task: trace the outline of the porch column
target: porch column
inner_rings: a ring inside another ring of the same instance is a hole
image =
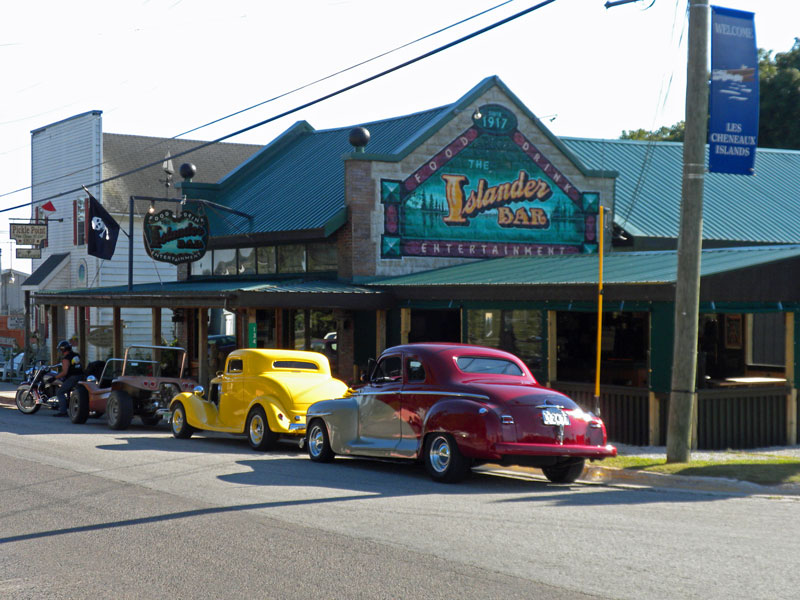
[[[651,446],[655,446],[659,445],[660,437],[660,401],[657,395],[651,390],[648,393],[648,443]]]
[[[411,308],[401,308],[401,344],[407,344],[411,327]]]
[[[116,306],[113,309],[112,336],[113,357],[120,358],[124,358],[123,341],[123,330],[121,316],[121,308]]]
[[[547,387],[551,386],[557,379],[557,348],[556,311],[547,311],[547,324],[546,322],[547,332]]]
[[[83,364],[84,366],[88,364],[87,351],[87,324],[86,313],[89,307],[80,306],[76,306],[75,309],[78,315],[78,324],[77,322],[78,329],[77,333],[79,342],[78,352],[82,358]]]
[[[387,310],[376,310],[376,341],[375,356],[380,356],[382,352],[386,349],[386,341],[387,337],[386,326],[386,322]]]
[[[49,305],[48,307],[50,326],[50,363],[54,364],[59,361],[57,357],[58,331],[58,307],[55,305]]]
[[[237,347],[243,348],[246,347],[258,347],[257,334],[257,314],[255,308],[248,308],[244,319],[245,323],[245,330],[243,333],[243,339],[237,339]]]
[[[198,323],[197,335],[198,359],[198,381],[204,388],[208,388],[209,376],[208,345],[208,328],[209,314],[207,308],[199,308],[196,312]]]
[[[161,307],[154,307],[151,309],[152,319],[152,345],[157,346],[162,345],[162,330]]]
[[[786,383],[789,388],[786,401],[786,433],[787,445],[795,445],[798,443],[797,434],[797,393],[795,375],[795,313],[788,311],[785,315],[785,371]]]

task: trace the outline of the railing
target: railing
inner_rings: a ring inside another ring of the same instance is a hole
[[[752,387],[705,390],[698,390],[697,440],[699,449],[723,449],[727,448],[742,449],[786,444],[787,423],[786,418],[786,399],[790,391],[787,387]]]
[[[644,446],[649,445],[649,396],[648,389],[623,386],[602,385],[600,397],[600,415],[605,423],[609,441],[626,444]],[[593,410],[594,400],[594,384],[563,382],[553,382],[552,387],[570,397],[585,410]]]

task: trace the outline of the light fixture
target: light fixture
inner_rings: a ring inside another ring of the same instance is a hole
[[[15,282],[15,279],[13,271],[10,274],[8,281],[11,285],[12,284]]]
[[[472,119],[476,121],[481,119],[482,118],[482,114],[480,112],[479,108],[476,107],[476,108],[472,116]]]
[[[148,211],[149,214],[154,214],[155,210],[154,201],[153,202],[151,199],[150,204]]]
[[[181,206],[185,206],[187,200],[187,196],[184,194],[180,202]]]

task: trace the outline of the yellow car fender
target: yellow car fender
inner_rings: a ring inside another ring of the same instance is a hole
[[[291,423],[290,416],[275,397],[267,396],[263,396],[255,399],[251,404],[247,414],[249,414],[253,407],[257,405],[262,407],[266,416],[270,430],[277,433],[303,435],[305,430],[289,432],[289,426]]]
[[[170,412],[174,411],[175,404],[179,402],[183,405],[186,416],[186,422],[191,426],[198,429],[215,429],[220,427],[217,411],[213,405],[196,394],[189,392],[184,392],[175,396],[170,403]]]

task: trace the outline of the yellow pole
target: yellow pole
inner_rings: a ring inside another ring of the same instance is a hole
[[[594,400],[594,411],[596,415],[600,416],[600,377],[601,357],[602,335],[603,288],[603,266],[604,244],[604,210],[602,204],[599,207],[599,266],[598,289],[597,337],[596,356],[596,370]]]

